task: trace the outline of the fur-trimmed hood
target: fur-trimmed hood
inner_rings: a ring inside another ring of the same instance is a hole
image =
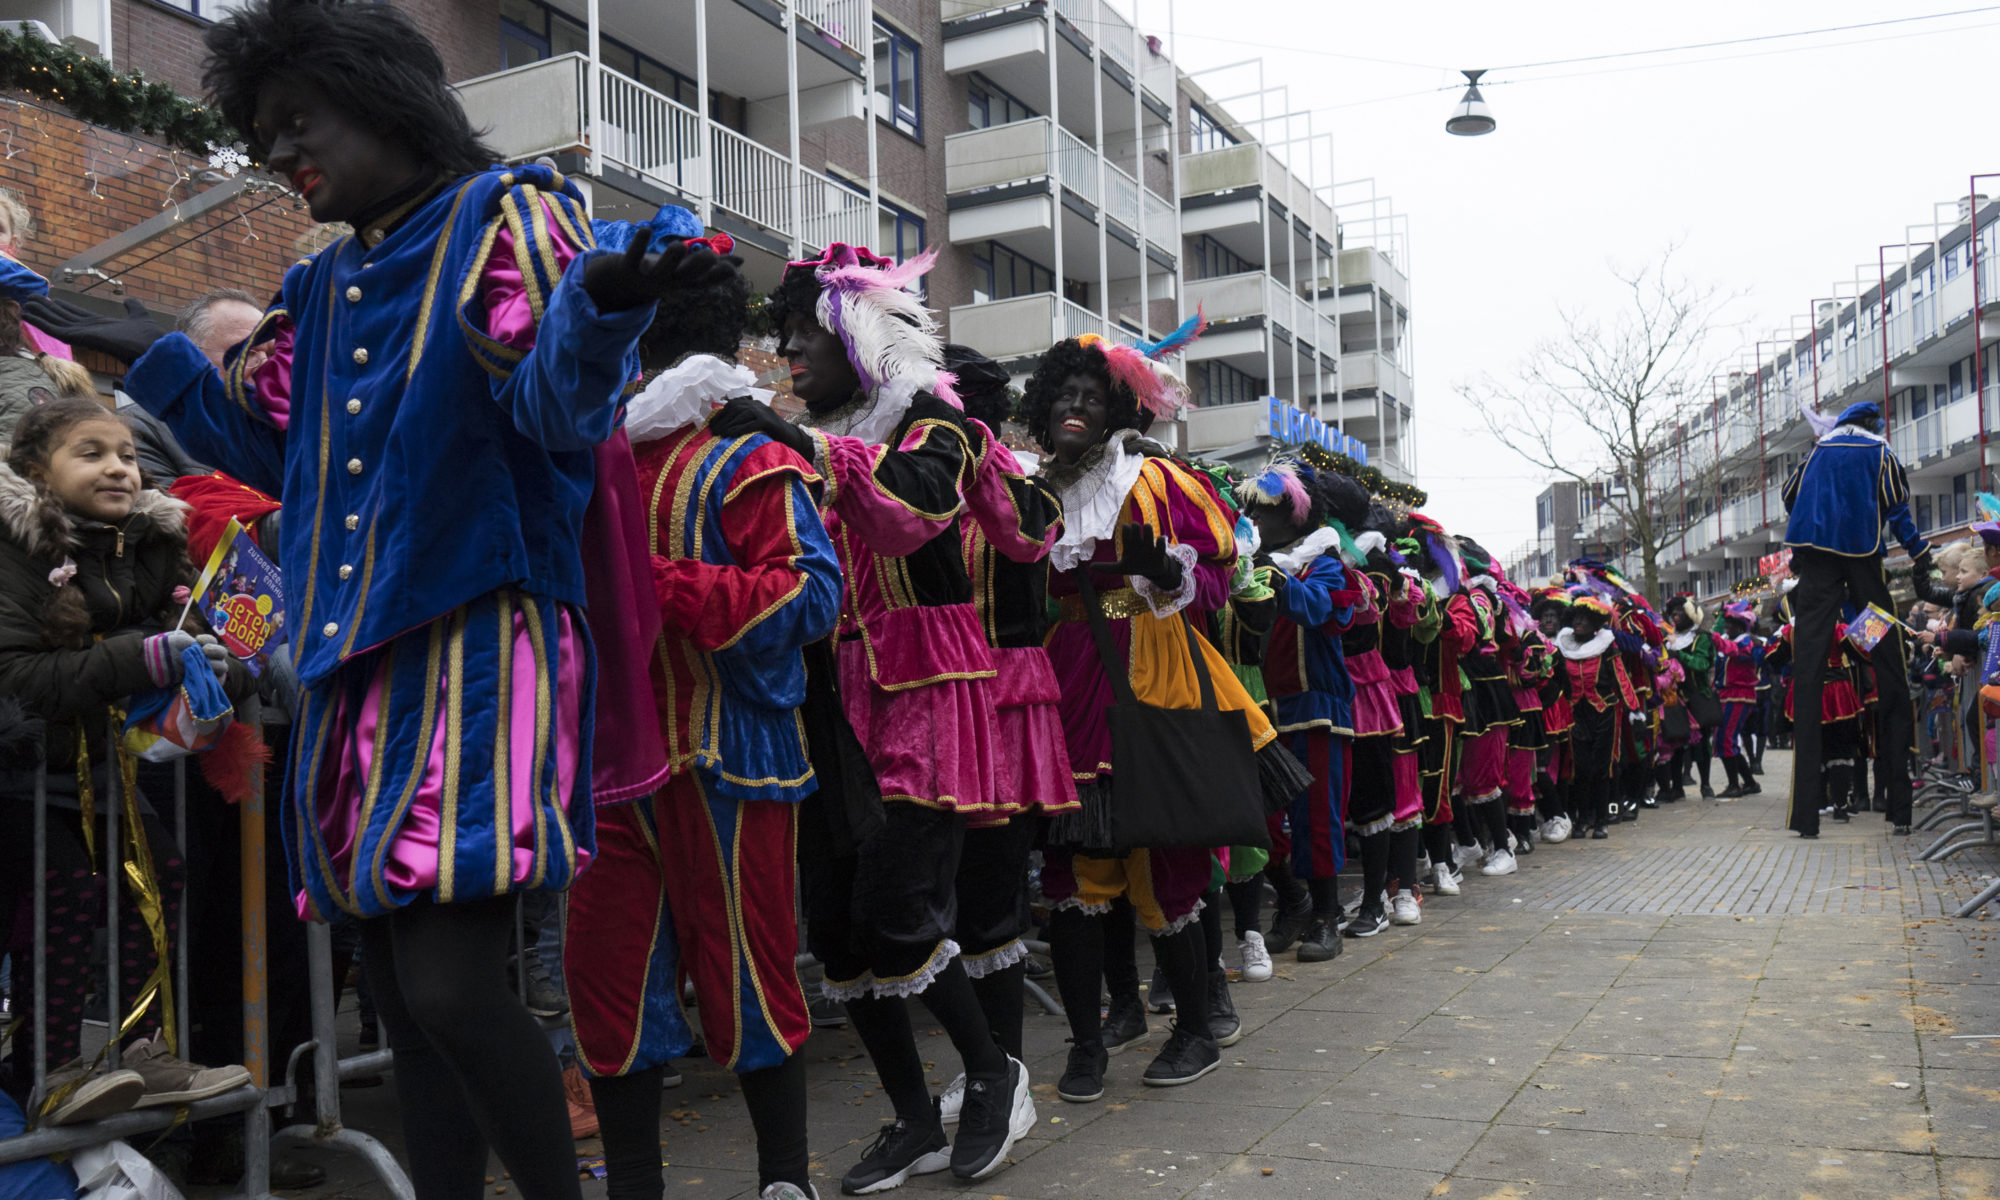
[[[4,446],[0,446],[0,534],[36,558],[46,558],[59,565],[88,523],[79,523],[55,498],[12,470],[4,461]],[[186,546],[188,505],[161,491],[143,487],[134,498],[133,512],[122,528],[129,540],[157,533]]]

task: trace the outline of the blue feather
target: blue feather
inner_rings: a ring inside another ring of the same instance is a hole
[[[1206,330],[1208,323],[1199,304],[1196,313],[1158,342],[1135,341],[1134,347],[1150,360],[1157,361],[1184,348],[1193,342]]]
[[[1976,516],[1981,519],[1992,520],[2000,520],[2000,498],[1985,492],[1977,492],[1976,497]]]

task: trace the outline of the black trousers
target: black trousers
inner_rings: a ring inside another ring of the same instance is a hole
[[[1793,595],[1794,762],[1792,788],[1792,828],[1799,828],[1801,814],[1816,814],[1824,802],[1822,696],[1831,642],[1845,605],[1860,609],[1872,603],[1894,612],[1880,556],[1850,557],[1802,547],[1794,550],[1791,568],[1800,581]],[[1877,770],[1886,781],[1890,823],[1901,825],[1911,823],[1912,793],[1906,759],[1913,742],[1914,718],[1907,671],[1908,651],[1902,629],[1893,627],[1871,654],[1878,691],[1877,718]]]

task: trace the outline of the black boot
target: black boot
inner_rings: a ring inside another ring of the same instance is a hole
[[[1208,973],[1209,1029],[1218,1046],[1227,1047],[1241,1040],[1244,1035],[1242,1023],[1233,1004],[1228,987],[1226,970],[1213,969]]]
[[[1720,761],[1728,780],[1728,784],[1718,796],[1723,799],[1734,799],[1744,794],[1743,788],[1740,782],[1736,758],[1732,756],[1724,756]]]
[[[1275,885],[1279,894],[1278,909],[1271,928],[1265,938],[1267,950],[1275,955],[1291,948],[1305,935],[1311,924],[1313,915],[1310,891],[1306,883],[1293,876],[1289,862],[1274,856],[1265,872]]]

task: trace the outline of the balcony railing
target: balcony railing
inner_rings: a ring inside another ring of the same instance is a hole
[[[795,178],[789,157],[712,121],[704,138],[698,113],[608,67],[599,70],[603,136],[596,147],[600,163],[635,174],[696,204],[705,199],[731,215],[820,249],[834,240],[864,245],[875,238],[866,197],[820,173],[802,167]],[[488,128],[494,148],[510,161],[591,147],[593,133],[588,96],[588,59],[571,53],[469,81],[457,87],[474,124]],[[858,0],[831,0],[821,7],[822,14],[847,12]]]
[[[1140,207],[1140,186],[1132,176],[1114,165],[1107,163],[1105,172],[1106,192],[1104,209],[1108,216],[1119,221],[1129,229],[1137,231]]]
[[[1171,202],[1158,196],[1149,188],[1141,188],[1141,200],[1144,208],[1147,239],[1162,247],[1174,246],[1175,209]]]
[[[952,341],[967,345],[1001,361],[1041,354],[1058,341],[1088,333],[1101,333],[1104,325],[1098,315],[1052,293],[1038,293],[959,306],[950,310]]]
[[[1094,148],[1064,129],[1056,128],[1057,142],[1056,148],[1057,172],[1063,186],[1094,206],[1100,205],[1098,170],[1098,156]]]
[[[870,36],[872,28],[872,12],[869,0],[794,0],[799,16],[858,56],[871,54]]]

